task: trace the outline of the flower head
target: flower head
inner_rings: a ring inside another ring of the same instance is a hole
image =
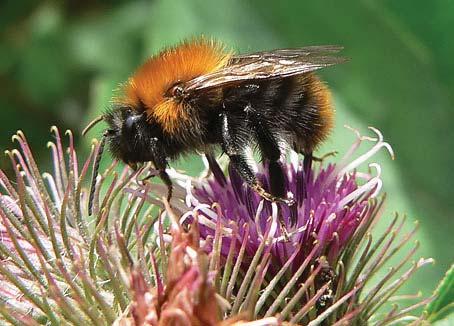
[[[252,190],[246,186],[234,169],[230,168],[228,177],[224,174],[216,161],[209,157],[207,161],[212,177],[194,180],[173,171],[173,176],[182,180],[182,184],[186,190],[185,202],[192,210],[183,215],[183,223],[199,220],[201,238],[205,240],[206,251],[220,253],[219,266],[225,271],[220,293],[228,299],[242,297],[245,301],[252,288],[234,285],[240,273],[245,278],[261,280],[262,286],[254,311],[255,316],[270,316],[279,312],[281,319],[293,322],[312,323],[327,320],[331,323],[348,321],[362,323],[372,318],[371,310],[375,312],[385,301],[379,299],[390,296],[402,284],[403,279],[384,289],[382,283],[366,294],[364,285],[371,282],[372,276],[397,251],[411,238],[413,232],[405,236],[402,242],[395,244],[395,234],[401,230],[402,224],[397,225],[398,216],[393,219],[386,234],[373,243],[370,229],[379,217],[383,196],[379,196],[382,184],[380,164],[370,162],[368,171],[362,172],[357,169],[381,149],[386,149],[393,156],[392,149],[378,130],[371,128],[377,137],[362,137],[357,131],[357,140],[338,163],[325,164],[323,162],[305,174],[302,161],[294,153],[288,163],[283,164],[286,188],[296,203],[292,206],[272,204],[263,200]],[[266,166],[260,165],[257,170],[260,181],[267,187],[269,178]],[[375,144],[365,153],[357,155],[359,145],[365,141],[370,141]],[[432,261],[421,259],[407,273],[412,273],[418,268]],[[402,264],[386,276],[386,282],[395,276]],[[242,311],[240,307],[234,306],[232,312]],[[283,221],[283,226],[279,225],[279,220]],[[377,254],[378,247],[383,251]]]
[[[119,169],[115,161],[98,175],[92,217],[88,213],[88,191],[85,186],[99,143],[94,143],[89,157],[80,164],[74,147],[72,134],[68,131],[69,145],[65,150],[58,128],[52,128],[56,141],[50,144],[54,172],[41,174],[23,133],[19,132],[14,137],[21,149],[7,152],[16,175],[10,179],[0,170],[0,319],[14,324],[29,325],[70,323],[80,325],[246,325],[250,326],[296,324],[321,325],[364,324],[371,321],[382,325],[403,318],[415,318],[408,313],[428,300],[424,300],[401,310],[393,308],[383,316],[377,316],[377,311],[417,269],[432,261],[426,258],[416,261],[404,272],[399,272],[415,253],[417,245],[381,279],[374,284],[371,277],[412,238],[414,232],[398,237],[405,220],[394,217],[384,235],[373,240],[370,231],[380,214],[381,201],[378,197],[381,188],[380,167],[373,162],[370,166],[375,174],[355,170],[381,148],[390,148],[377,131],[377,139],[360,137],[340,162],[312,169],[308,176],[304,174],[296,156],[285,167],[287,188],[296,201],[295,207],[282,207],[262,201],[244,185],[233,170],[227,178],[214,160],[209,161],[213,177],[194,180],[173,170],[168,171],[179,183],[175,188],[172,208],[159,198],[167,192],[164,185],[140,182],[141,177],[154,172],[149,166],[135,172],[127,168]],[[375,145],[364,154],[352,159],[360,143],[366,139],[375,141]],[[260,177],[265,185],[268,177],[260,166]],[[279,222],[281,214],[288,235],[284,235]]]
[[[214,222],[219,217],[227,227],[233,221],[238,227],[238,238],[242,238],[247,228],[250,240],[245,249],[247,254],[255,253],[263,239],[266,229],[273,233],[268,235],[272,240],[271,248],[272,264],[283,265],[295,251],[299,251],[294,260],[294,265],[299,266],[316,245],[315,257],[326,256],[330,264],[336,261],[361,223],[370,223],[378,207],[379,202],[376,198],[380,191],[382,182],[380,178],[381,168],[377,163],[370,164],[371,171],[359,174],[355,169],[375,152],[384,147],[392,153],[391,147],[383,141],[379,132],[374,129],[379,137],[373,147],[351,164],[346,163],[322,165],[308,173],[304,172],[303,163],[296,155],[292,155],[290,162],[283,165],[286,177],[285,184],[290,196],[296,200],[293,206],[272,204],[264,200],[250,188],[246,186],[236,171],[229,166],[229,179],[224,175],[216,161],[209,158],[208,163],[213,174],[213,178],[195,183],[194,188],[187,196],[187,203],[203,214],[207,211],[207,204],[217,203],[220,207],[218,216],[207,214],[203,216]],[[269,178],[266,166],[260,165],[258,173],[259,180],[267,187]],[[201,227],[202,237],[214,236],[214,228],[212,223],[204,223]],[[342,162],[348,162],[363,138],[359,138]],[[223,244],[223,253],[227,253],[230,246],[228,237]],[[279,215],[281,215],[284,225],[279,228]],[[283,234],[287,231],[288,235]]]

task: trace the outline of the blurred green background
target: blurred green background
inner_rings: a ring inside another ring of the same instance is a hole
[[[454,125],[454,43],[451,38],[454,27],[454,1],[445,0],[425,1],[404,0],[362,1],[246,1],[158,0],[152,1],[3,1],[0,5],[0,122],[0,150],[12,147],[10,136],[18,129],[24,130],[42,164],[48,164],[48,153],[45,145],[50,136],[49,127],[53,124],[76,131],[82,148],[89,149],[88,141],[80,138],[79,132],[87,122],[108,106],[111,93],[144,59],[158,50],[190,36],[202,34],[217,38],[238,51],[249,51],[322,44],[339,44],[345,47],[344,55],[352,59],[346,64],[320,72],[333,89],[337,112],[336,130],[322,150],[345,150],[354,139],[351,132],[342,127],[346,123],[366,133],[369,125],[379,128],[396,151],[396,161],[383,154],[376,158],[382,165],[385,188],[389,195],[384,222],[389,220],[393,211],[407,213],[411,220],[419,220],[421,225],[418,237],[422,241],[421,255],[435,257],[437,264],[420,272],[410,285],[410,292],[422,287],[426,295],[454,259]],[[187,160],[178,165],[195,174],[201,163],[197,161]],[[1,169],[8,169],[7,157],[1,157]]]

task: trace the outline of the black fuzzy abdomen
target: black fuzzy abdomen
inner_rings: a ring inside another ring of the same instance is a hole
[[[278,79],[271,79],[257,83],[257,91],[248,98],[250,105],[266,120],[271,132],[281,139],[285,141],[298,152],[311,153],[316,147],[320,143],[325,139],[332,127],[333,111],[330,100],[330,94],[325,85],[313,74],[301,75]]]

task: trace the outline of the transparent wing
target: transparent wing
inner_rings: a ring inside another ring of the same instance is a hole
[[[345,62],[346,58],[333,55],[340,51],[343,47],[328,45],[326,46],[311,46],[302,48],[288,49],[281,49],[270,51],[234,56],[227,66],[213,73],[200,76],[184,83],[183,87],[186,94],[192,94],[196,92],[224,86],[239,84],[246,81],[251,81],[271,78],[286,77],[302,74],[333,65]]]

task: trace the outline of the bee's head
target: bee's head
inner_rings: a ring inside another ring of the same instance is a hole
[[[140,162],[145,162],[153,160],[151,147],[153,139],[157,137],[153,122],[148,120],[145,112],[139,112],[128,106],[118,106],[105,114],[103,118],[108,125],[105,135],[107,141],[111,152],[113,156],[132,166]]]
[[[122,105],[118,105],[103,115],[94,120],[84,129],[83,134],[87,133],[91,127],[101,121],[105,121],[108,126],[103,135],[101,141],[96,157],[94,165],[92,184],[92,190],[89,201],[89,214],[91,214],[91,207],[93,199],[96,179],[98,172],[99,164],[103,151],[105,142],[107,142],[111,153],[113,157],[122,161],[135,169],[138,163],[142,163],[150,161],[155,162],[154,152],[156,154],[157,139],[162,136],[160,130],[157,124],[147,118],[146,112],[141,112],[130,106]]]

